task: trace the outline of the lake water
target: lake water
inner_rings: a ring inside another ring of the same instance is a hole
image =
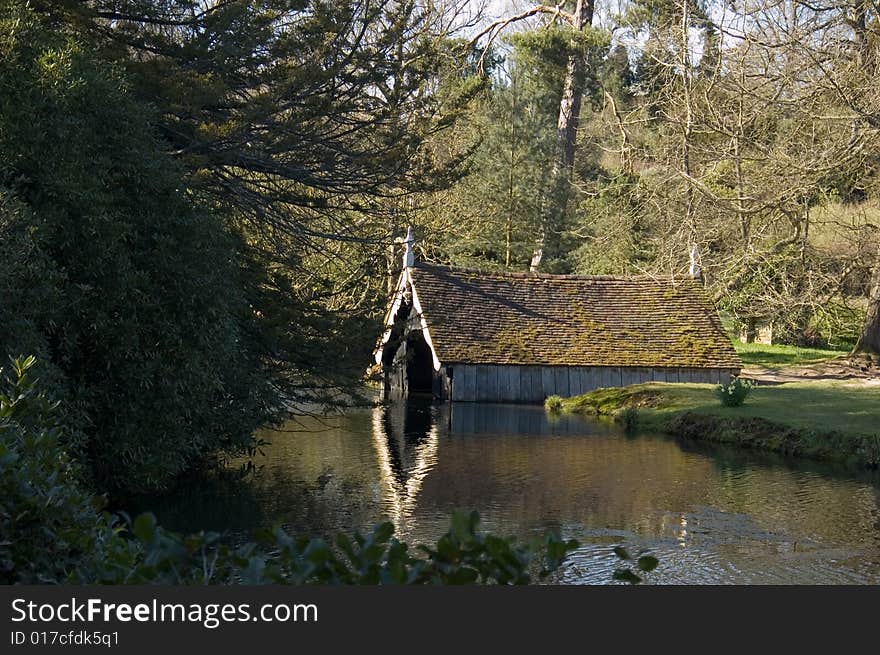
[[[450,513],[457,508],[478,510],[484,528],[499,534],[528,538],[552,528],[583,543],[553,581],[568,583],[608,583],[619,562],[610,550],[620,544],[632,551],[648,550],[660,559],[660,567],[647,578],[652,583],[880,584],[880,478],[878,474],[783,460],[753,453],[679,442],[666,436],[626,436],[615,427],[572,416],[549,418],[541,407],[469,404],[434,406],[412,402],[388,408],[353,410],[342,416],[301,419],[285,426],[285,431],[260,434],[269,443],[253,461],[257,469],[244,479],[196,480],[151,507],[164,525],[181,530],[231,530],[233,538],[242,538],[252,528],[282,523],[290,532],[330,535],[338,531],[364,530],[386,517],[395,523],[399,536],[414,543],[429,543],[446,530]]]

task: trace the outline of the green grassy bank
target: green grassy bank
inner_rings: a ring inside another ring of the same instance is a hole
[[[745,366],[761,366],[773,369],[791,366],[810,365],[837,358],[844,357],[849,354],[849,350],[843,350],[812,348],[788,345],[770,345],[755,343],[743,343],[735,340],[733,345]]]
[[[725,408],[713,394],[714,385],[650,383],[621,388],[600,389],[581,396],[561,400],[556,405],[559,411],[611,418],[628,428],[659,431],[682,437],[741,446],[830,461],[850,462],[873,467],[880,465],[880,387],[834,381],[812,381],[754,388],[743,406]]]

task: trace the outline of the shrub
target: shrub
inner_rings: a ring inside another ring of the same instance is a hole
[[[0,0],[0,235],[4,248],[0,271],[0,357],[26,352],[40,356],[41,377],[57,386],[67,420],[75,413],[83,435],[75,452],[90,467],[96,488],[124,493],[155,490],[219,452],[239,452],[250,446],[254,429],[274,418],[282,407],[264,352],[278,350],[263,334],[263,319],[255,312],[253,298],[270,284],[252,272],[248,247],[216,215],[199,204],[195,195],[186,193],[182,170],[168,157],[151,127],[152,113],[129,91],[120,71],[95,61],[92,53],[46,23],[25,3]]]
[[[563,397],[556,395],[552,395],[547,397],[544,404],[546,411],[551,412],[557,413],[562,411],[563,407]]]
[[[732,377],[730,382],[726,384],[720,384],[715,389],[715,394],[724,406],[733,407],[739,406],[743,404],[754,386],[754,382],[738,377]]]
[[[37,393],[31,374],[36,359],[29,357],[12,361],[12,376],[4,377],[0,368],[0,584],[59,583],[73,575],[86,560],[94,561],[107,559],[107,547],[111,544],[120,552],[130,550],[125,541],[118,537],[109,517],[100,512],[100,502],[78,484],[75,465],[59,444],[60,429],[54,420],[56,406],[41,393]]]

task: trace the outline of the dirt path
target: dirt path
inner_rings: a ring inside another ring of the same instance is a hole
[[[742,372],[742,377],[752,379],[763,385],[783,384],[789,382],[822,381],[837,380],[868,385],[880,385],[880,369],[865,360],[852,360],[848,357],[840,357],[834,359],[808,364],[794,366],[774,368],[755,365],[745,367]]]

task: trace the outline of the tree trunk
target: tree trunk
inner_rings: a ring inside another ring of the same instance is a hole
[[[583,81],[586,65],[585,58],[572,43],[572,50],[568,58],[557,125],[557,140],[556,155],[551,175],[554,187],[554,195],[550,210],[542,215],[537,239],[529,270],[537,271],[548,252],[548,239],[561,225],[567,209],[569,194],[569,179],[573,169],[577,131],[583,95]],[[573,15],[574,21],[573,28],[580,31],[592,23],[594,11],[594,0],[578,0]]]
[[[514,81],[513,84],[512,109],[510,121],[510,162],[508,172],[508,200],[506,212],[505,233],[505,270],[509,270],[511,265],[512,227],[512,223],[514,212],[514,184],[515,178],[517,134],[516,133],[516,114],[518,110],[517,97],[517,88]]]
[[[695,193],[694,186],[690,182],[693,176],[691,164],[691,150],[693,130],[692,77],[693,72],[689,46],[690,30],[690,0],[681,0],[682,14],[680,34],[680,61],[682,83],[681,98],[685,105],[685,109],[681,127],[682,133],[681,167],[686,177],[685,194],[685,225],[688,233],[689,251],[698,255],[694,259],[699,263],[699,248],[695,249],[699,242],[696,222]]]
[[[880,248],[878,248],[878,255],[871,281],[868,299],[867,315],[862,331],[854,352],[867,353],[880,356]]]
[[[880,357],[880,246],[878,246],[877,258],[869,289],[866,319],[859,339],[853,353],[864,353]],[[874,51],[871,46],[867,24],[867,18],[869,10],[867,0],[853,0],[853,19],[852,23],[857,49],[857,63],[864,68],[870,68]],[[875,124],[869,119],[869,124]]]

